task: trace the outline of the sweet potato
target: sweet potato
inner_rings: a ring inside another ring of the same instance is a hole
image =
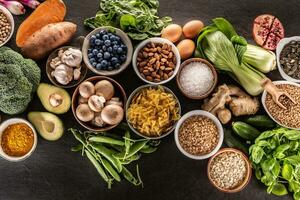
[[[46,0],[46,1],[39,5],[35,11],[25,20],[23,22],[18,29],[16,37],[16,43],[18,47],[23,47],[27,39],[34,33],[39,30],[43,27],[51,23],[55,23],[63,21],[66,14],[66,7],[62,0]]]
[[[44,57],[48,54],[54,49],[68,42],[76,32],[77,26],[76,24],[69,22],[60,22],[58,23],[53,23],[45,26],[31,35],[26,41],[22,48],[21,47],[22,54],[26,57],[33,58],[31,59],[38,60]]]

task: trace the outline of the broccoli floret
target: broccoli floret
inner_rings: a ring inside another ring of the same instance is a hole
[[[39,67],[37,65],[33,60],[29,59],[25,59],[18,53],[14,51],[7,47],[1,47],[0,50],[0,111],[9,114],[15,114],[23,112],[27,107],[30,101],[31,101],[32,95],[36,90],[40,81],[41,76]]]

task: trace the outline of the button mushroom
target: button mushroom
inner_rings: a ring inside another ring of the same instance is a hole
[[[100,96],[105,96],[103,97],[107,100],[110,100],[114,95],[114,87],[112,83],[106,80],[102,80],[98,82],[97,82],[95,86],[96,94]]]
[[[105,100],[105,98],[103,96],[93,95],[88,99],[88,104],[91,109],[92,110],[96,112],[100,112],[104,106]]]
[[[94,84],[88,81],[84,81],[86,82],[81,83],[79,87],[79,93],[82,97],[87,98],[88,98],[94,94],[95,94],[95,86],[93,85]]]
[[[94,119],[95,114],[94,113],[90,108],[88,105],[89,104],[80,104],[76,109],[76,115],[79,120],[84,122],[88,122]]]
[[[73,77],[73,68],[69,67],[68,66],[64,64],[60,64],[60,66],[59,64],[51,74],[56,80],[59,83],[63,85],[66,85],[72,81]]]
[[[114,97],[112,98],[104,104],[107,106],[108,105],[117,105],[123,107],[123,104],[119,97]]]
[[[57,93],[54,93],[50,95],[49,98],[49,102],[52,107],[57,107],[61,105],[63,101],[63,97]]]
[[[104,122],[110,125],[114,125],[119,124],[122,120],[124,115],[124,111],[123,108],[117,105],[109,105],[104,107],[101,113],[101,117]]]
[[[88,103],[88,98],[85,98],[81,96],[79,96],[78,100],[78,104],[81,104]]]
[[[56,57],[52,59],[50,63],[50,67],[53,69],[54,69],[61,64],[62,64],[62,63],[59,57]]]
[[[101,127],[105,126],[105,122],[103,121],[101,117],[101,113],[95,113],[95,117],[94,118],[91,122],[94,126]]]
[[[82,60],[82,53],[79,49],[69,48],[68,50],[64,51],[64,52],[61,57],[61,61],[71,67],[80,67]]]

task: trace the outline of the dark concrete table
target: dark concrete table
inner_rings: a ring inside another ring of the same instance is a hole
[[[194,161],[183,156],[177,149],[172,135],[164,139],[158,151],[151,155],[144,155],[139,162],[141,173],[144,183],[144,188],[135,187],[125,181],[118,184],[114,184],[112,189],[108,190],[106,185],[88,160],[75,153],[70,152],[70,147],[76,142],[70,134],[65,134],[58,142],[49,142],[39,138],[37,149],[31,157],[23,162],[13,164],[0,158],[0,200],[92,200],[101,199],[118,200],[122,199],[135,200],[192,200],[205,199],[209,200],[222,199],[292,199],[291,195],[280,198],[267,194],[263,185],[253,178],[247,188],[238,194],[223,194],[211,186],[206,175],[206,169],[207,161]],[[260,0],[175,0],[160,0],[160,14],[172,16],[175,22],[181,24],[190,19],[198,18],[209,24],[211,18],[223,16],[230,20],[238,32],[244,36],[252,42],[251,32],[252,22],[255,16],[264,13],[271,13],[277,16],[284,23],[287,36],[300,35],[299,21],[300,17],[300,5],[299,0],[278,0],[274,1]],[[99,0],[65,0],[68,10],[66,19],[78,24],[77,36],[86,34],[90,31],[83,27],[83,20],[87,17],[93,16],[96,12],[98,7]],[[137,77],[130,66],[126,71],[114,78],[122,84],[128,95],[137,87],[143,84]],[[167,85],[178,95],[183,109],[183,113],[200,108],[200,102],[187,99],[180,94],[174,80]],[[79,127],[72,115],[71,110],[65,115],[61,116],[66,127]],[[36,96],[27,111],[43,110]],[[45,62],[39,62],[42,72],[43,82],[49,82],[45,73]],[[27,15],[15,17],[17,27]],[[7,44],[16,50],[15,37]],[[271,76],[275,79],[281,79],[275,71]]]

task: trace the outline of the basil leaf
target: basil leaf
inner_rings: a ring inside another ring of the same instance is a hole
[[[290,181],[291,181],[291,180],[293,177],[293,166],[289,164],[285,163],[282,168],[281,174],[284,179]]]
[[[295,166],[300,166],[300,156],[296,155],[291,156],[287,157],[284,159],[284,160],[291,164]]]
[[[300,138],[300,131],[298,130],[289,130],[287,131],[283,134],[287,139],[292,140],[299,140]]]
[[[283,153],[286,151],[290,148],[290,145],[288,144],[283,144],[279,146],[278,146],[274,152],[273,155],[274,158],[283,159],[286,155]]]
[[[272,188],[272,194],[279,196],[282,196],[288,194],[288,192],[286,188],[283,184],[279,183],[276,183]]]
[[[263,157],[264,155],[264,151],[261,147],[257,146],[255,146],[252,148],[252,152],[251,157],[254,163],[259,163]]]

